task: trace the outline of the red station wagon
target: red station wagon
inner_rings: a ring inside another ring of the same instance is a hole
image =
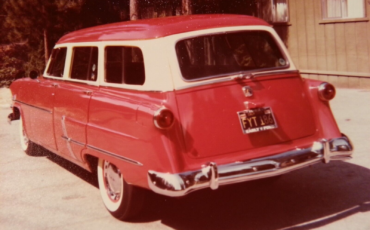
[[[34,153],[35,145],[39,145],[92,172],[97,172],[102,199],[108,211],[118,219],[129,219],[139,212],[146,189],[165,196],[180,197],[197,190],[208,188],[215,189],[224,185],[277,176],[318,163],[350,159],[353,147],[348,138],[339,130],[328,103],[335,95],[335,88],[328,83],[301,78],[284,45],[272,27],[262,20],[250,16],[230,15],[192,15],[116,23],[81,30],[65,35],[57,42],[42,77],[32,72],[29,78],[17,80],[11,86],[13,98],[13,113],[9,115],[9,120],[20,120],[20,132],[23,150],[30,155]]]

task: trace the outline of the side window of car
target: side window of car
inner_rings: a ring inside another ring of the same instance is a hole
[[[73,53],[71,65],[71,78],[81,80],[96,81],[97,77],[98,57],[98,48],[96,47],[74,47],[73,49]]]
[[[58,77],[63,77],[65,62],[67,50],[67,48],[56,48],[54,49],[53,49],[49,66],[47,70],[47,74],[51,76]]]
[[[134,85],[143,85],[145,81],[145,72],[143,56],[141,49],[135,47],[113,46],[109,46],[105,48],[105,82],[112,83],[116,83]]]

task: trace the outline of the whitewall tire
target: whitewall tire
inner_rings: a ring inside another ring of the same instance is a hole
[[[30,141],[24,128],[24,126],[22,116],[20,116],[19,129],[20,141],[22,150],[26,153],[26,154],[31,156],[35,154],[35,145],[34,143]]]
[[[124,179],[119,168],[118,168],[113,164],[108,161],[101,159],[99,159],[97,170],[99,187],[102,199],[105,206],[108,211],[115,217],[122,220],[126,220],[134,217],[142,208],[145,196],[143,189],[136,187],[127,183]]]

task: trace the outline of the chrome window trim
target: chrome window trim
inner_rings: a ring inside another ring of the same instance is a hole
[[[222,77],[223,78],[213,78],[210,82],[209,79],[201,79],[204,81],[199,81],[193,84],[179,87],[175,89],[177,91],[186,89],[193,88],[206,85],[210,85],[214,84],[219,83],[230,81],[236,81],[230,76],[235,76],[231,74],[230,75]],[[294,69],[295,70],[287,70],[283,69],[285,70],[277,70],[265,72],[251,73],[247,73],[244,75],[251,76],[251,78],[257,77],[266,76],[277,74],[299,74],[299,71]]]
[[[176,58],[180,72],[181,77],[184,82],[190,82],[188,83],[194,82],[211,79],[218,78],[222,77],[226,75],[231,75],[238,74],[242,72],[247,74],[255,72],[274,71],[284,70],[288,70],[291,66],[290,60],[287,54],[283,48],[282,47],[280,43],[276,38],[270,31],[261,29],[255,29],[257,30],[249,29],[239,29],[241,30],[237,30],[218,32],[208,33],[196,35],[188,36],[190,37],[185,37],[175,40],[173,49],[175,50]],[[225,74],[221,74],[210,76],[208,76],[190,80],[185,78],[182,74],[176,50],[176,45],[181,41],[204,36],[209,36],[223,34],[234,33],[238,33],[240,32],[264,32],[268,33],[275,43],[277,47],[286,61],[286,65],[285,66],[277,67],[266,68],[260,69],[256,69],[248,71],[238,71]]]

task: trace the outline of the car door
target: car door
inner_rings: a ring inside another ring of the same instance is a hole
[[[39,144],[52,151],[56,151],[57,149],[54,132],[53,121],[53,114],[54,94],[56,81],[48,79],[40,79],[33,89],[34,92],[38,92],[33,94],[34,99],[33,104],[37,109],[34,109],[31,114],[31,118],[32,134],[35,142]]]
[[[55,86],[63,76],[64,72],[67,48],[65,47],[54,48],[51,55],[50,62],[44,74],[47,77],[40,77],[34,80],[28,80],[26,87],[22,90],[19,98],[24,104],[22,111],[27,134],[32,141],[43,146],[52,151],[56,151],[57,149],[54,132],[54,106]]]
[[[97,81],[98,47],[74,47],[72,51],[69,80],[59,82],[55,87],[54,110],[54,122],[56,141],[58,148],[58,153],[69,159],[76,161],[81,161],[81,151],[85,148],[86,142],[86,126],[88,118],[89,103],[92,95],[97,88],[94,84]]]
[[[104,87],[102,87],[92,96],[89,114],[89,121],[87,129],[88,140],[87,143],[89,148],[111,155],[122,155],[121,159],[128,161],[135,164],[140,164],[135,161],[140,156],[133,156],[135,152],[140,152],[139,148],[143,148],[143,145],[138,144],[139,139],[137,136],[142,132],[136,121],[136,114],[141,99],[146,96],[139,91],[125,89],[124,86],[131,85],[143,85],[145,80],[145,75],[142,51],[138,47],[115,46],[107,46],[105,49],[105,68]]]

